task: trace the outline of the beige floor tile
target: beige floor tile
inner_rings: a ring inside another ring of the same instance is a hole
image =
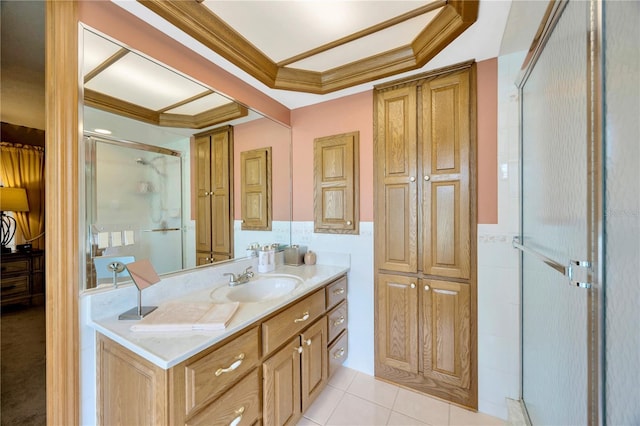
[[[449,425],[449,404],[443,402],[423,395],[416,392],[409,391],[404,389],[399,389],[393,408],[393,410],[433,426]]]
[[[336,407],[341,400],[344,394],[344,391],[334,388],[331,386],[327,386],[308,409],[303,416],[312,421],[321,425],[325,424]]]
[[[334,387],[341,390],[346,390],[356,376],[358,372],[355,370],[342,366],[334,373],[330,380],[329,384]]]
[[[298,422],[296,426],[322,426],[317,423],[316,423],[311,420],[304,417],[302,417]]]
[[[477,413],[452,405],[450,409],[450,425],[455,426],[502,426],[506,423],[498,418],[482,413]]]
[[[399,388],[391,384],[378,380],[374,377],[358,372],[346,392],[390,409],[393,405]]]
[[[326,424],[333,426],[382,426],[386,425],[390,414],[390,410],[345,392],[342,399],[334,411]]]
[[[390,426],[429,426],[417,420],[399,413],[392,411],[389,419],[387,425]]]

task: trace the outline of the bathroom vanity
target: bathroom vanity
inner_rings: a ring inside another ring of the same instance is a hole
[[[116,424],[191,425],[274,425],[295,424],[326,384],[329,378],[348,356],[347,327],[347,268],[323,266],[280,267],[273,276],[299,277],[300,283],[292,293],[270,300],[242,303],[225,331],[155,332],[134,332],[129,329],[132,322],[118,321],[111,316],[91,321],[97,332],[97,383],[98,423],[104,425]],[[201,289],[181,297],[186,301],[201,300],[226,290],[223,284],[217,288]]]

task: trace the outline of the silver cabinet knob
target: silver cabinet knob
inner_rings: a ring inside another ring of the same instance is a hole
[[[425,175],[424,178],[425,181],[429,181],[430,180],[430,176],[429,175]]]
[[[416,180],[417,179],[413,176],[412,176],[408,179],[412,182],[415,182]]]
[[[429,291],[430,290],[430,286],[429,285],[425,285],[424,287],[425,291]]]
[[[346,222],[346,225],[352,225],[352,220],[351,222],[350,220]]]
[[[416,287],[415,283],[410,283],[410,288],[415,289],[413,288],[417,288]]]

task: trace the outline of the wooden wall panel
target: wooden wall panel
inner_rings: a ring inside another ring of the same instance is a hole
[[[46,26],[45,30],[46,50],[46,119],[45,144],[46,156],[45,179],[47,186],[45,197],[46,212],[45,217],[47,234],[45,250],[46,262],[46,326],[48,331],[46,341],[47,365],[46,381],[47,391],[47,424],[52,425],[79,425],[80,388],[79,383],[79,324],[78,303],[81,273],[80,218],[78,205],[80,184],[79,174],[80,162],[78,149],[81,139],[78,115],[80,104],[78,65],[78,6],[76,1],[46,1],[45,6]]]

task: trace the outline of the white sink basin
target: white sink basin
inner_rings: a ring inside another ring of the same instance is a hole
[[[294,276],[275,275],[277,276],[263,276],[252,279],[247,283],[238,285],[233,287],[225,286],[215,289],[211,294],[211,298],[215,300],[225,299],[229,301],[235,301],[243,303],[253,303],[271,300],[282,297],[291,293],[302,283],[302,280]]]

